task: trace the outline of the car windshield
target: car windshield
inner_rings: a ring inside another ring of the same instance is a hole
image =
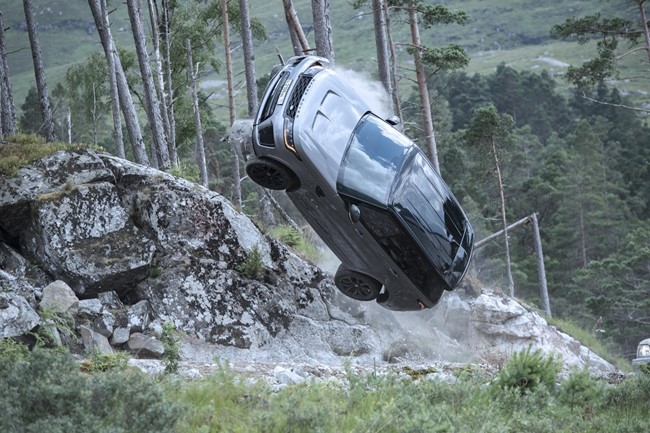
[[[409,139],[396,131],[391,125],[371,114],[363,117],[355,129],[348,148],[342,162],[337,181],[337,188],[339,192],[381,206],[386,206],[391,187],[407,152],[413,145]]]

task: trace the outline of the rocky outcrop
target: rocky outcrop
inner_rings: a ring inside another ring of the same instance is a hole
[[[165,355],[160,338],[164,325],[170,323],[185,335],[182,353],[185,358],[214,363],[214,357],[274,362],[343,363],[346,359],[373,364],[408,359],[469,362],[484,361],[486,349],[506,355],[531,344],[560,355],[567,366],[588,366],[597,374],[615,369],[571,338],[548,325],[542,317],[510,299],[487,292],[475,298],[461,296],[462,290],[446,294],[437,309],[418,313],[393,313],[375,305],[348,300],[335,290],[330,274],[300,258],[285,246],[261,233],[252,221],[234,209],[221,195],[169,174],[90,150],[56,153],[22,168],[14,176],[0,175],[0,337],[16,337],[42,332],[52,344],[64,344],[78,351],[128,351],[134,357],[157,358]],[[264,270],[258,275],[245,275],[242,265],[256,259]],[[52,321],[53,315],[69,319],[65,327]]]

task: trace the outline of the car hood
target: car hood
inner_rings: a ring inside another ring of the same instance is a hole
[[[336,75],[329,70],[324,70],[316,75],[310,84],[301,101],[295,119],[293,132],[299,154],[308,155],[308,158],[324,176],[331,187],[335,189],[340,164],[345,150],[355,127],[360,119],[370,108],[355,94],[350,94],[350,89],[343,86]]]

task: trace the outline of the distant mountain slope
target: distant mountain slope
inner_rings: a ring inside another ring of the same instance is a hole
[[[603,14],[612,13],[617,5],[613,2],[580,0],[568,1],[558,0],[541,2],[530,0],[516,0],[505,2],[498,0],[472,0],[463,2],[447,1],[448,8],[464,10],[473,18],[468,26],[453,25],[422,29],[422,43],[438,46],[454,43],[465,47],[473,58],[469,71],[489,72],[502,61],[519,68],[559,68],[546,61],[534,59],[545,57],[565,63],[579,59],[586,48],[551,40],[549,33],[551,26],[573,16],[580,16],[600,10]],[[61,80],[69,66],[86,58],[90,52],[101,50],[87,2],[83,0],[36,0],[34,4],[39,26],[39,35],[50,88]],[[348,0],[330,0],[337,63],[349,68],[374,72],[374,39],[368,6],[356,11]],[[1,6],[6,33],[9,64],[16,104],[20,108],[29,89],[33,84],[32,62],[21,1],[15,0]],[[268,41],[256,45],[257,75],[265,74],[276,61],[275,47],[279,48],[286,58],[292,54],[281,1],[251,0],[251,15],[260,17],[265,24],[269,35]],[[123,47],[133,44],[124,2],[113,2],[114,11],[111,15],[114,36]],[[307,33],[311,31],[311,1],[300,0],[295,2],[301,22]],[[395,42],[408,42],[408,27],[394,19],[393,24],[400,27],[394,30]],[[237,62],[237,36],[232,37]]]

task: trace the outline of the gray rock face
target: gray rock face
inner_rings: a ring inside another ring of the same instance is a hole
[[[26,333],[33,329],[40,321],[38,314],[34,311],[28,303],[23,297],[13,293],[0,293],[0,338],[15,337]]]
[[[482,359],[475,347],[486,342],[496,350],[508,354],[532,345],[561,355],[566,365],[588,366],[603,373],[614,368],[569,337],[549,326],[543,318],[514,301],[489,292],[474,299],[462,299],[456,292],[445,295],[438,308],[420,313],[392,313],[377,306],[344,300],[327,274],[303,260],[280,243],[262,234],[250,219],[236,211],[222,196],[182,179],[108,155],[82,150],[56,153],[19,170],[15,176],[0,175],[0,337],[21,335],[39,325],[37,310],[72,314],[85,350],[105,353],[127,349],[141,357],[160,357],[165,352],[158,337],[165,323],[171,323],[189,339],[210,347],[183,352],[187,358],[212,360],[219,356],[341,364],[350,358],[371,363],[412,357],[469,362]],[[245,277],[238,269],[258,250],[263,271],[256,279]],[[275,372],[284,384],[301,380],[295,370]]]
[[[41,310],[48,310],[55,313],[66,313],[72,311],[76,311],[79,305],[79,299],[71,288],[63,281],[58,280],[51,283],[43,289],[41,301],[39,306]]]

